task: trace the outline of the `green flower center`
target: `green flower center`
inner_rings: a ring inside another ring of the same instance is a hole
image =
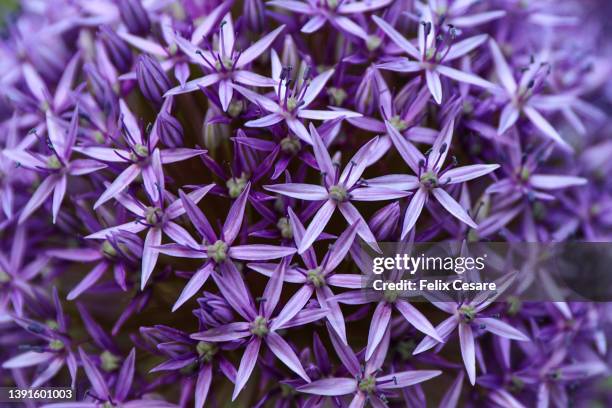
[[[227,256],[228,245],[222,240],[218,240],[214,244],[207,246],[207,254],[209,258],[213,259],[216,263],[220,263],[226,260]]]
[[[149,152],[147,147],[141,144],[137,144],[133,147],[133,151],[130,154],[130,159],[135,162],[143,159],[147,157],[148,157]]]
[[[512,376],[510,380],[509,389],[513,392],[521,392],[524,387],[524,382],[519,377],[513,376]]]
[[[49,348],[54,351],[59,351],[63,349],[64,347],[64,343],[60,340],[59,340],[56,339],[49,342]]]
[[[47,160],[47,164],[48,168],[56,170],[62,168],[62,164],[59,159],[55,154],[52,154]]]
[[[113,404],[109,402],[106,402],[100,407],[105,408],[114,408],[117,407]]]
[[[262,316],[258,316],[251,324],[251,326],[250,330],[252,334],[259,337],[263,337],[264,336],[269,332],[267,319],[266,318]]]
[[[332,103],[335,105],[342,105],[343,103],[346,99],[348,95],[346,91],[344,89],[335,87],[330,87],[327,92],[331,99],[332,99]]]
[[[233,68],[233,61],[231,58],[227,57],[222,57],[221,62],[216,60],[215,64],[215,68],[220,71],[223,67],[225,70],[232,70]]]
[[[9,281],[10,279],[10,275],[9,277],[8,273],[1,269],[0,270],[0,283],[5,283]]]
[[[520,178],[525,182],[529,180],[531,175],[530,170],[524,167],[520,170]]]
[[[327,0],[327,5],[328,9],[333,10],[335,10],[338,6],[338,0]]]
[[[335,185],[329,188],[329,197],[333,200],[339,202],[341,202],[345,201],[348,197],[348,193],[345,187],[344,187],[340,185]]]
[[[386,301],[390,303],[391,303],[395,302],[399,295],[399,292],[394,290],[385,290],[383,296]]]
[[[375,35],[369,35],[366,41],[366,46],[369,51],[373,51],[377,49],[381,44],[382,40],[379,36]]]
[[[238,178],[233,177],[226,182],[226,187],[228,188],[229,196],[232,198],[236,198],[242,193],[246,186],[248,180],[246,174],[242,173],[240,177]]]
[[[107,240],[106,240],[102,243],[101,247],[101,251],[103,255],[109,258],[113,258],[117,255],[117,251],[116,250],[111,243]]]
[[[109,372],[116,370],[119,367],[120,357],[117,356],[106,350],[100,354],[100,358],[101,362],[101,366],[104,371]]]
[[[423,173],[420,177],[420,183],[424,186],[428,188],[434,188],[438,186],[439,182],[438,178],[436,174],[430,171]]]
[[[399,115],[394,115],[396,116],[391,117],[389,121],[390,124],[397,130],[401,132],[401,131],[406,130],[408,126],[407,122],[402,119]]]
[[[465,323],[470,322],[474,319],[476,315],[476,311],[475,310],[472,306],[466,305],[458,309],[460,317],[462,318]]]
[[[211,362],[214,356],[218,352],[218,347],[214,344],[201,341],[196,344],[196,350],[202,361],[207,362]]]
[[[288,154],[293,155],[297,154],[300,150],[302,146],[300,141],[296,138],[290,136],[286,136],[288,137],[283,138],[280,143],[281,149],[283,152]]]
[[[307,279],[316,287],[321,287],[325,285],[325,277],[321,274],[321,270],[320,268],[316,268],[307,271]]]
[[[59,325],[58,324],[55,320],[49,319],[45,321],[45,325],[49,328],[53,330],[55,330],[59,329]]]
[[[150,225],[156,225],[162,221],[163,215],[163,211],[158,207],[147,207],[145,211],[145,218],[146,222]]]
[[[243,109],[243,105],[242,101],[235,101],[231,102],[228,108],[228,114],[232,117],[237,117],[242,113]]]
[[[93,135],[95,141],[100,144],[104,144],[106,140],[102,132],[98,131],[95,131]]]
[[[298,104],[298,100],[294,97],[289,97],[287,100],[287,110],[291,112],[292,111],[293,111],[297,108]]]
[[[401,356],[403,360],[407,360],[411,358],[415,349],[417,345],[415,341],[413,340],[405,340],[407,341],[402,341],[398,343],[397,350],[398,352]]]
[[[359,382],[358,386],[361,391],[369,394],[374,392],[376,388],[376,381],[375,377],[371,376],[369,376],[359,381]]]
[[[514,296],[510,296],[507,301],[508,305],[508,314],[511,315],[515,315],[520,311],[522,307],[522,303],[520,299],[518,297]]]
[[[276,225],[277,227],[280,231],[282,237],[286,239],[290,239],[293,238],[293,234],[291,225],[289,221],[286,217],[281,217],[283,218],[280,218]]]

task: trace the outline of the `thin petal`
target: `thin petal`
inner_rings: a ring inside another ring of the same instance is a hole
[[[375,22],[395,44],[403,50],[409,55],[418,60],[422,59],[420,53],[415,46],[411,43],[389,24],[386,21],[375,15],[373,15],[372,18]]]
[[[380,377],[377,378],[377,386],[381,389],[391,389],[402,388],[417,384],[438,376],[442,374],[442,371],[436,370],[416,370],[412,371],[407,371],[399,372]]]
[[[495,88],[495,84],[483,79],[476,75],[462,71],[449,67],[443,65],[439,65],[435,70],[440,74],[460,82],[462,82],[470,84],[484,88]]]
[[[416,193],[412,197],[409,205],[406,211],[403,223],[402,229],[401,238],[404,239],[412,229],[416,223],[421,213],[427,197],[428,193],[423,189],[419,188]]]
[[[306,381],[309,382],[311,381],[301,364],[299,359],[289,344],[278,334],[272,331],[265,337],[267,345],[280,361]]]
[[[560,135],[552,125],[535,109],[529,106],[524,106],[523,111],[532,123],[535,126],[545,135],[553,140],[562,146],[563,148],[571,150],[571,147],[564,141]]]
[[[408,322],[418,330],[427,335],[440,342],[443,342],[442,338],[439,335],[433,326],[425,316],[417,309],[408,302],[403,300],[399,300],[394,303],[396,307]]]
[[[588,180],[581,177],[569,176],[553,175],[535,174],[530,177],[529,182],[533,187],[545,190],[551,190],[570,187],[575,186],[579,186],[587,184]]]
[[[286,25],[282,25],[277,28],[260,39],[244,51],[237,60],[236,65],[239,68],[241,68],[257,58],[260,55],[269,48],[272,43],[276,38],[284,29]]]
[[[473,386],[475,384],[476,372],[475,349],[475,342],[471,327],[467,324],[459,324],[459,335],[461,352],[462,356],[467,372],[470,382]]]
[[[453,198],[444,190],[440,188],[436,188],[432,190],[432,193],[441,205],[452,215],[461,221],[473,228],[477,228],[477,224],[473,221],[465,209]]]
[[[442,99],[442,86],[441,82],[440,77],[437,71],[426,70],[426,80],[428,88],[436,103],[441,105]]]
[[[311,104],[316,97],[323,89],[328,81],[334,73],[333,68],[318,75],[310,81],[309,85],[305,92],[302,100],[304,108]]]
[[[299,183],[288,183],[286,184],[267,185],[263,187],[269,191],[298,199],[312,201],[317,201],[326,200],[329,195],[327,191],[324,187],[316,185]]]
[[[20,215],[18,223],[22,223],[35,211],[40,207],[51,194],[59,181],[58,176],[56,175],[50,175],[41,183],[35,192],[25,206],[22,211]]]
[[[96,209],[109,200],[117,196],[134,181],[141,171],[140,167],[136,164],[132,164],[121,173],[104,192],[98,199],[93,206],[94,210]]]
[[[328,199],[317,212],[308,227],[302,239],[301,245],[298,249],[298,253],[301,254],[305,252],[319,236],[331,218],[337,205],[335,201]]]
[[[365,358],[369,360],[382,339],[390,323],[392,307],[385,302],[379,302],[372,316],[371,322],[368,335],[368,339]]]
[[[416,175],[420,173],[420,163],[425,161],[424,155],[409,141],[391,124],[387,121],[384,122],[388,133],[395,147],[406,163],[413,171]]]
[[[482,44],[487,40],[488,36],[487,34],[481,34],[466,39],[453,44],[448,52],[444,58],[444,62],[448,62],[463,56],[467,54]]]
[[[232,401],[234,401],[242,389],[246,384],[256,364],[261,344],[261,338],[254,336],[250,341],[245,350],[237,373],[235,385],[232,397]]]
[[[247,245],[231,246],[229,253],[231,258],[240,260],[259,261],[275,259],[281,258],[292,254],[296,252],[296,249],[292,247],[286,247],[264,244],[251,244]]]
[[[161,244],[162,234],[162,229],[155,227],[154,228],[150,228],[146,236],[142,256],[141,279],[141,290],[143,290],[155,266],[159,255],[159,250],[156,248]]]
[[[208,278],[212,272],[214,268],[214,264],[208,261],[205,266],[197,270],[195,274],[193,275],[185,286],[176,302],[175,303],[172,308],[172,312],[175,311],[198,292],[206,282]]]
[[[495,63],[495,67],[498,79],[499,79],[510,95],[515,95],[517,88],[517,84],[514,78],[511,70],[496,41],[490,38],[489,42],[489,46]]]
[[[229,212],[223,227],[223,238],[228,245],[231,245],[237,236],[242,226],[242,222],[244,217],[246,205],[250,190],[250,184],[249,182],[245,188],[232,205]]]
[[[454,184],[463,182],[477,178],[490,173],[494,171],[501,166],[497,164],[492,164],[488,165],[482,164],[478,164],[474,165],[471,165],[454,168],[444,173],[441,177],[445,181],[449,179],[448,183]]]
[[[201,88],[205,88],[218,82],[222,79],[221,75],[217,73],[213,73],[204,76],[190,81],[187,81],[184,85],[180,85],[169,90],[164,94],[164,97],[186,93],[192,92]]]
[[[338,396],[352,394],[357,391],[357,380],[353,378],[327,378],[315,381],[308,384],[298,387],[297,391],[309,394],[324,396]]]
[[[520,331],[512,326],[498,319],[492,318],[478,318],[476,324],[480,324],[484,326],[483,329],[502,337],[520,341],[529,341],[529,337],[528,337]]]

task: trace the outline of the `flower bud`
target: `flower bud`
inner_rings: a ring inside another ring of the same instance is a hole
[[[89,62],[84,65],[84,70],[87,76],[91,89],[91,94],[99,105],[103,110],[105,114],[112,118],[116,117],[119,110],[117,96],[108,80],[102,76],[97,67]]]
[[[227,124],[222,123],[214,120],[220,113],[213,107],[209,107],[206,113],[204,120],[202,132],[203,136],[203,143],[206,148],[211,151],[215,150],[222,142],[229,139],[230,135],[230,130]]]
[[[243,15],[245,18],[248,29],[254,32],[259,33],[263,32],[266,22],[264,6],[264,2],[257,0],[245,0],[243,8]]]
[[[153,57],[146,55],[141,55],[138,60],[137,68],[136,70],[139,87],[145,97],[152,102],[159,104],[162,102],[164,93],[170,88],[171,84],[166,74],[163,70],[159,62]]]
[[[100,37],[107,51],[112,62],[120,73],[125,73],[130,69],[133,59],[131,50],[127,43],[116,34],[114,30],[107,25],[100,26]]]
[[[181,123],[175,118],[167,112],[162,110],[158,117],[158,128],[159,136],[161,140],[166,146],[171,147],[178,147],[182,145],[183,137],[183,129]]]
[[[375,106],[374,89],[375,91],[375,82],[374,69],[370,66],[366,71],[356,90],[355,100],[357,111],[366,115],[369,115],[373,113]]]
[[[285,35],[283,42],[283,46],[281,54],[281,62],[283,66],[296,67],[300,64],[300,58],[297,47],[294,41],[290,35]]]
[[[215,294],[209,292],[205,292],[202,298],[198,298],[198,302],[201,308],[198,311],[200,317],[206,325],[214,327],[232,322],[234,318],[233,312],[231,308],[224,298]]]
[[[124,23],[127,27],[130,33],[135,34],[145,35],[149,33],[151,28],[149,17],[140,0],[119,0],[118,5],[121,18]]]
[[[382,241],[390,239],[397,227],[400,216],[400,211],[399,202],[396,201],[382,208],[375,213],[370,220],[369,225],[373,233],[378,240]]]

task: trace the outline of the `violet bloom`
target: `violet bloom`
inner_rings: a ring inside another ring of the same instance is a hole
[[[162,150],[157,147],[159,140],[158,122],[156,121],[149,135],[146,138],[124,100],[120,100],[121,122],[122,131],[127,145],[125,149],[94,146],[75,147],[75,151],[100,161],[111,163],[124,163],[130,165],[122,171],[100,196],[93,206],[94,210],[109,200],[116,197],[130,185],[142,173],[144,187],[149,197],[154,201],[160,200],[159,185],[163,184],[163,172],[161,168],[162,164],[176,163],[206,153],[202,150],[185,148],[167,149]],[[167,99],[161,109],[168,111],[172,103],[171,99]],[[153,164],[159,160],[158,169]]]
[[[415,328],[426,335],[440,342],[444,342],[436,330],[425,316],[408,301],[402,297],[402,292],[393,290],[377,291],[370,289],[363,289],[363,286],[359,286],[358,290],[348,291],[334,297],[333,300],[343,304],[358,305],[372,303],[376,303],[376,307],[372,316],[368,336],[368,342],[366,350],[365,358],[369,360],[383,338],[384,334],[391,325],[391,321],[393,309],[399,311],[403,318]],[[366,265],[362,264],[365,259],[359,259],[358,254],[353,254],[353,258],[362,270],[366,270]],[[399,278],[403,275],[401,271],[394,270],[389,272]],[[399,279],[388,279],[391,281],[399,281]]]
[[[138,260],[142,255],[142,243],[137,236],[120,231],[110,232],[105,240],[100,244],[91,245],[88,247],[61,249],[52,249],[47,251],[47,255],[59,259],[82,263],[97,262],[91,270],[67,295],[67,300],[73,300],[94,286],[110,268],[112,269],[114,278],[116,282],[124,291],[127,290],[126,281],[126,269],[136,265]]]
[[[66,133],[64,133],[64,124],[52,118],[48,123],[48,130],[47,146],[52,152],[46,156],[19,150],[4,150],[3,154],[26,168],[47,173],[47,177],[43,180],[22,211],[18,222],[22,223],[47,200],[53,192],[52,215],[55,224],[62,202],[66,193],[68,182],[68,176],[77,176],[86,175],[105,168],[106,165],[93,160],[83,159],[71,160],[78,131],[78,107],[73,112],[71,120]]]
[[[85,400],[77,402],[70,402],[46,404],[42,407],[49,408],[101,408],[111,406],[119,406],[127,408],[178,408],[178,406],[159,399],[150,398],[134,399],[130,399],[130,394],[134,392],[132,389],[135,371],[135,349],[131,350],[127,358],[124,360],[118,375],[114,383],[105,378],[98,368],[86,353],[79,347],[79,353],[81,358],[81,362],[91,388],[88,392]]]
[[[485,88],[495,88],[494,84],[473,74],[450,67],[448,63],[464,56],[478,47],[488,39],[486,34],[471,37],[455,43],[456,30],[452,27],[446,32],[442,32],[441,28],[437,28],[431,21],[431,17],[426,14],[423,21],[419,24],[418,37],[418,48],[405,38],[386,21],[376,16],[372,17],[376,23],[398,47],[417,61],[412,61],[405,57],[397,57],[390,61],[377,64],[377,68],[406,73],[420,72],[424,71],[428,88],[436,103],[441,104],[443,93],[440,75],[462,82]]]
[[[198,245],[185,229],[173,220],[186,213],[181,199],[175,199],[167,206],[163,195],[169,194],[164,190],[163,182],[159,187],[158,199],[154,200],[149,197],[151,204],[147,205],[123,193],[119,198],[119,203],[136,216],[137,220],[104,229],[85,237],[89,239],[95,239],[108,240],[112,233],[122,231],[137,233],[146,229],[147,232],[142,253],[141,278],[141,290],[143,290],[157,262],[163,233],[167,234],[174,242],[194,247]],[[197,203],[215,186],[211,184],[197,189],[188,194]]]
[[[64,366],[68,367],[71,379],[71,385],[73,389],[76,381],[78,367],[75,353],[73,349],[74,342],[68,333],[68,322],[67,317],[63,310],[56,288],[54,286],[52,298],[55,316],[43,324],[25,317],[13,317],[14,322],[36,337],[44,341],[45,345],[22,345],[22,349],[27,350],[3,362],[2,369],[18,369],[26,367],[41,366],[43,368],[30,385],[31,388],[36,388],[45,384],[55,376]]]
[[[443,22],[446,24],[461,28],[472,28],[501,18],[506,15],[506,10],[501,10],[477,11],[473,13],[469,11],[473,6],[477,6],[481,2],[473,0],[462,1],[444,0],[434,0],[426,3],[418,2],[415,3],[416,8],[423,13],[424,9],[428,8],[427,12],[430,13],[436,24],[440,24]]]
[[[431,195],[453,216],[473,228],[478,227],[466,211],[444,188],[450,185],[465,182],[485,175],[500,167],[496,164],[489,165],[478,164],[452,168],[443,168],[444,162],[448,153],[453,133],[454,120],[450,120],[440,132],[429,153],[426,157],[399,133],[390,123],[386,122],[387,131],[398,151],[404,160],[417,176],[407,175],[390,175],[377,177],[367,181],[368,185],[380,188],[392,188],[408,190],[417,189],[406,211],[403,223],[401,236],[403,240],[416,223],[427,201]]]
[[[494,292],[488,291],[482,291],[471,300],[458,302],[450,301],[431,301],[432,304],[451,316],[436,326],[436,330],[440,337],[447,342],[453,331],[458,329],[459,340],[462,358],[471,384],[474,385],[476,381],[476,343],[473,328],[490,332],[498,336],[519,341],[529,341],[528,337],[516,328],[498,318],[490,317],[483,311],[494,302],[497,297],[506,290],[513,281],[514,276],[506,276],[496,281],[498,290]],[[414,351],[415,356],[434,347],[440,342],[427,335],[419,344]]]
[[[302,325],[319,320],[325,316],[326,309],[304,309],[307,300],[298,293],[289,299],[283,308],[276,315],[274,312],[279,302],[288,261],[286,257],[278,266],[266,286],[258,308],[255,304],[239,273],[232,263],[224,263],[223,274],[215,278],[217,285],[230,305],[246,321],[231,323],[191,335],[193,339],[209,342],[224,342],[244,339],[248,340],[237,374],[232,400],[236,398],[247,382],[256,364],[261,347],[264,342],[276,357],[290,369],[306,381],[310,383],[310,379],[292,348],[277,332],[281,330]]]
[[[173,307],[172,311],[176,310],[200,290],[212,272],[226,263],[231,263],[235,260],[267,260],[280,258],[295,253],[295,248],[263,244],[233,245],[242,227],[247,200],[250,190],[250,182],[231,206],[220,235],[216,234],[207,218],[190,198],[181,191],[180,196],[186,212],[194,226],[202,238],[202,244],[179,242],[158,247],[160,252],[169,255],[174,256],[207,260],[189,280]]]
[[[354,240],[358,226],[357,222],[342,233],[334,243],[321,262],[317,261],[316,254],[311,245],[301,256],[306,268],[290,266],[285,273],[285,282],[298,283],[303,285],[295,295],[308,300],[315,292],[318,303],[324,308],[328,309],[327,320],[343,342],[347,344],[345,320],[339,305],[335,298],[330,286],[354,289],[360,288],[362,283],[362,276],[358,274],[346,274],[336,273],[335,270],[346,256]],[[290,207],[288,210],[290,223],[296,245],[300,246],[305,232],[304,227]],[[272,264],[248,263],[248,267],[268,277],[272,276],[278,266]]]
[[[550,66],[544,62],[539,64],[533,63],[524,71],[518,84],[515,79],[513,73],[496,41],[492,39],[488,43],[494,61],[496,74],[503,87],[503,91],[508,101],[502,110],[497,133],[502,134],[515,125],[521,114],[525,115],[534,126],[545,136],[556,142],[565,149],[572,149],[552,125],[542,115],[539,111],[541,105],[549,106],[551,101],[544,97],[536,95],[544,85]],[[568,103],[562,99],[557,102],[559,110]],[[549,99],[556,97],[552,95]]]
[[[393,0],[375,0],[355,1],[333,0],[307,0],[303,1],[293,0],[275,0],[266,2],[269,5],[274,6],[310,17],[307,23],[301,28],[301,32],[306,33],[313,33],[321,29],[326,22],[328,22],[339,30],[363,39],[367,41],[369,37],[366,31],[358,24],[351,20],[350,16],[377,10],[390,4]]]
[[[333,330],[328,330],[333,345],[340,360],[345,368],[352,377],[334,377],[321,379],[299,387],[298,391],[310,394],[325,396],[342,396],[347,395],[352,396],[350,408],[364,408],[368,400],[373,407],[386,407],[387,395],[393,395],[395,390],[411,386],[438,376],[443,373],[438,370],[417,370],[394,372],[381,376],[382,367],[388,352],[390,337],[390,330],[385,330],[382,338],[371,357],[365,360],[365,364],[361,363],[351,348],[341,342]]]
[[[233,365],[219,353],[220,349],[217,344],[194,340],[186,333],[174,328],[162,325],[157,325],[153,327],[141,327],[140,331],[143,336],[155,345],[157,350],[167,360],[152,368],[150,372],[166,373],[171,372],[190,374],[190,382],[195,381],[193,392],[194,404],[195,408],[202,408],[206,402],[214,375],[213,369],[218,368],[230,381],[235,382],[236,371]]]
[[[174,33],[173,21],[168,15],[162,15],[159,23],[163,41],[157,41],[128,33],[129,32],[121,32],[117,35],[134,47],[159,59],[162,69],[167,72],[173,70],[175,78],[179,81],[180,85],[184,86],[190,74],[189,63],[189,56],[182,54],[178,46],[176,38],[178,34]],[[191,39],[192,46],[197,46],[204,38],[208,36],[220,19],[227,11],[231,4],[231,2],[224,1],[213,10],[194,28]],[[121,76],[120,79],[124,80],[137,78],[135,73],[130,73]]]
[[[272,53],[272,68],[273,78],[277,83],[277,90],[273,99],[237,85],[233,87],[250,101],[268,113],[259,119],[248,121],[245,125],[250,127],[265,128],[284,121],[289,129],[299,138],[309,144],[313,143],[309,134],[301,119],[321,120],[323,121],[341,118],[358,117],[363,116],[358,113],[342,109],[336,109],[331,111],[307,109],[323,89],[328,81],[334,73],[333,69],[324,72],[311,79],[309,67],[299,74],[294,81],[291,77],[292,68],[288,67],[283,68],[276,53]]]
[[[223,110],[227,111],[233,96],[233,83],[240,83],[251,86],[266,87],[275,85],[270,79],[249,71],[246,67],[268,49],[275,39],[283,30],[285,26],[280,26],[262,38],[241,53],[235,49],[235,35],[231,15],[227,14],[221,25],[217,49],[205,50],[200,49],[181,37],[177,36],[176,40],[179,47],[195,61],[201,64],[205,70],[212,72],[202,77],[189,81],[168,91],[165,96],[180,94],[190,92],[219,83],[219,97]]]
[[[368,158],[372,155],[376,156],[378,147],[378,137],[371,140],[360,148],[342,172],[333,163],[328,151],[316,129],[311,123],[310,129],[315,157],[323,177],[323,186],[300,183],[292,183],[263,186],[267,190],[298,199],[310,201],[319,201],[324,203],[319,209],[305,232],[297,252],[303,254],[319,236],[326,226],[337,208],[345,218],[349,225],[358,224],[357,233],[375,250],[380,251],[375,238],[364,219],[351,201],[377,201],[401,198],[406,196],[410,193],[397,190],[394,186],[373,187],[359,181],[369,163]]]
[[[28,244],[27,229],[26,225],[20,224],[15,227],[15,231],[12,236],[12,240],[10,252],[7,255],[0,251],[0,323],[12,321],[11,314],[21,317],[24,317],[24,307],[28,304],[28,299],[34,292],[33,281],[40,276],[49,263],[49,257],[42,253],[38,254],[32,259],[25,259]]]

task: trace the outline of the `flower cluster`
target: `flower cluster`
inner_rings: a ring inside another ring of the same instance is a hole
[[[412,302],[391,291],[364,296],[359,256],[362,245],[380,252],[379,241],[540,242],[612,240],[612,145],[607,112],[612,108],[610,28],[602,23],[612,14],[606,0],[180,0],[86,0],[54,1],[24,0],[3,22],[0,55],[0,387],[72,386],[79,402],[49,403],[48,407],[134,407],[213,406],[270,407],[583,406],[610,402],[609,304],[603,303],[497,301],[484,295],[457,302]]]

